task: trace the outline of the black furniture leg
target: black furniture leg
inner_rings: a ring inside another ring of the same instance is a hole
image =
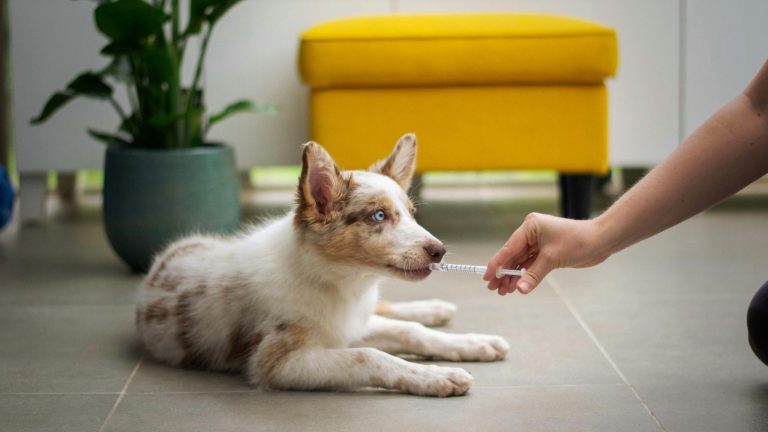
[[[559,177],[560,199],[561,216],[572,219],[589,219],[590,215],[592,186],[593,186],[593,176],[589,174],[563,174],[561,173]]]

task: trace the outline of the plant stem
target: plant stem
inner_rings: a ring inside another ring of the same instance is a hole
[[[172,42],[174,49],[178,48],[179,36],[179,0],[171,0],[171,5],[172,23],[171,34]]]
[[[185,112],[185,138],[190,140],[191,128],[191,116],[197,92],[197,87],[200,79],[210,37],[212,30],[211,26],[209,25],[203,39],[201,48],[196,67],[195,73],[192,84],[188,92],[187,99],[187,104]]]
[[[181,89],[180,79],[181,67],[179,59],[179,0],[171,0],[171,12],[172,16],[170,57],[172,68],[171,78],[169,82],[168,97],[169,95],[169,113],[174,119],[171,127],[172,131],[172,142],[175,147],[184,147],[183,124],[178,117],[179,112]]]
[[[150,129],[147,125],[151,119],[152,113],[152,104],[150,95],[147,91],[146,83],[144,79],[145,74],[142,68],[141,60],[138,55],[134,53],[129,55],[133,80],[139,107],[138,111],[141,124],[146,125],[138,131],[138,140],[145,140],[144,145],[148,147],[155,145],[150,135],[152,135],[147,133]]]

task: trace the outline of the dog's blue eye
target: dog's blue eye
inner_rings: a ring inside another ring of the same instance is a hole
[[[373,220],[377,222],[381,222],[385,220],[386,216],[385,212],[382,210],[377,210],[372,216]]]

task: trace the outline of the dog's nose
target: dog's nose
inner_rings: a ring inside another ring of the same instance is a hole
[[[431,258],[432,262],[439,263],[442,259],[446,252],[446,248],[444,247],[442,243],[437,242],[433,242],[424,246],[424,250]]]

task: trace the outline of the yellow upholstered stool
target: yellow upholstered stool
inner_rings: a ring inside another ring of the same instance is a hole
[[[588,218],[591,176],[608,170],[607,98],[604,80],[615,73],[618,54],[614,29],[582,20],[546,15],[494,14],[486,15],[448,15],[384,16],[338,20],[318,25],[301,34],[300,73],[311,89],[311,136],[329,149],[341,166],[348,169],[363,168],[387,154],[395,140],[404,132],[415,132],[419,140],[418,170],[546,169],[560,171],[563,208],[566,217]]]

